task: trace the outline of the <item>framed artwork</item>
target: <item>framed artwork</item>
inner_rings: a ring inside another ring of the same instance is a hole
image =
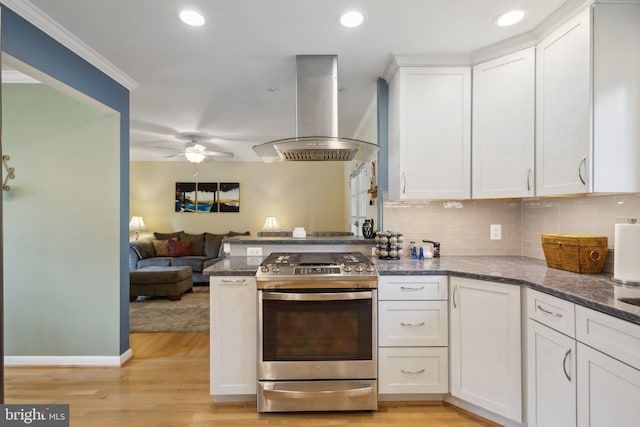
[[[176,182],[175,187],[175,207],[174,205],[175,212],[195,212],[196,208],[196,183],[190,182]]]
[[[218,191],[218,183],[197,183],[196,200],[196,212],[218,212],[218,205],[217,201]]]
[[[239,183],[219,183],[219,212],[240,212],[240,187]]]
[[[204,183],[186,182],[175,182],[175,200],[174,208],[175,212],[239,212],[240,206],[239,183],[218,183],[208,182]]]

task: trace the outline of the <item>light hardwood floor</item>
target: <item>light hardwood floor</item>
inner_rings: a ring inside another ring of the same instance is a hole
[[[213,404],[209,392],[209,333],[137,333],[131,335],[131,347],[135,355],[123,368],[5,368],[5,403],[51,404],[56,403],[70,404],[71,426],[77,427],[84,426],[215,426],[226,427],[275,426],[296,427],[385,426],[389,427],[420,426],[438,427],[443,426],[467,427],[496,425],[445,404],[382,404],[377,412],[290,414],[257,414],[255,404]]]

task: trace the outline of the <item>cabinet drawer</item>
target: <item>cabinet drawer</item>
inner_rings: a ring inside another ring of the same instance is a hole
[[[380,394],[389,393],[448,393],[448,349],[444,347],[432,347],[428,348],[379,348],[379,390]]]
[[[448,318],[447,301],[379,301],[379,346],[448,346]]]
[[[576,336],[577,340],[636,368],[640,370],[640,326],[608,315],[597,311],[580,306],[576,306]]]
[[[528,317],[554,329],[571,337],[575,337],[575,304],[571,302],[537,291],[531,289],[527,289],[527,305]]]
[[[378,300],[447,300],[448,276],[382,276],[379,281],[378,296]]]

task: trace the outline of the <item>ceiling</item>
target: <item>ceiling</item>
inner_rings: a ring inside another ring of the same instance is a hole
[[[260,161],[250,147],[261,142],[295,136],[295,54],[338,54],[339,110],[339,135],[351,138],[375,98],[377,79],[383,72],[391,54],[410,55],[468,54],[533,29],[562,5],[564,0],[214,0],[29,0],[32,4],[133,80],[137,86],[131,92],[131,160],[177,160],[165,158],[173,152],[165,148],[182,149],[184,142],[175,134],[195,132],[209,134],[213,149],[234,153],[233,161]],[[493,23],[500,13],[517,7],[528,10],[524,21],[512,27],[500,28]],[[366,14],[363,25],[355,29],[342,28],[338,22],[339,14],[355,8]],[[207,21],[203,27],[188,27],[177,18],[179,10],[187,7],[201,12]]]

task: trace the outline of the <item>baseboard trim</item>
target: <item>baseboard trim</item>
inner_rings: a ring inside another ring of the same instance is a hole
[[[22,367],[35,366],[40,367],[51,366],[90,367],[100,366],[101,367],[120,367],[133,356],[133,350],[129,349],[119,356],[4,356],[4,365],[7,367]]]

